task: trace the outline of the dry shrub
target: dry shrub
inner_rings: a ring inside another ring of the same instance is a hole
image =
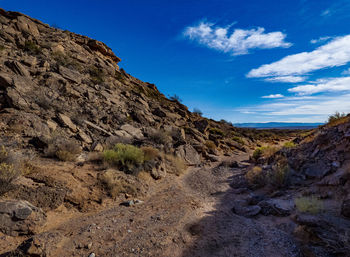
[[[1,146],[0,149],[0,194],[2,194],[10,190],[12,185],[12,182],[16,179],[21,175],[21,169],[23,165],[23,159],[20,158],[20,155],[16,154],[13,152],[8,150],[3,146]]]
[[[108,170],[104,173],[100,177],[101,182],[105,185],[109,193],[112,197],[115,197],[122,193],[127,194],[129,194],[133,196],[136,196],[138,191],[136,186],[128,181],[122,173],[121,175],[118,171],[112,170]]]
[[[323,206],[323,202],[317,198],[313,196],[311,197],[303,197],[297,198],[294,200],[297,210],[300,212],[315,214],[316,214],[322,211],[324,207]]]
[[[103,153],[99,152],[90,152],[89,154],[88,152],[87,161],[92,162],[102,162],[104,158],[103,155]]]
[[[205,145],[208,149],[213,150],[217,149],[216,148],[216,146],[214,142],[210,140],[207,140],[205,143]]]
[[[285,159],[278,161],[276,165],[274,166],[272,171],[269,174],[269,184],[270,184],[274,187],[280,188],[285,186],[289,184],[290,174],[290,168],[288,164],[286,159]]]
[[[74,140],[69,139],[65,139],[57,136],[54,136],[49,140],[47,148],[45,150],[45,155],[49,157],[55,157],[62,161],[74,161],[81,152],[81,148],[79,144]]]
[[[280,148],[276,146],[272,146],[268,145],[270,146],[264,146],[256,148],[254,152],[253,153],[252,157],[256,162],[260,157],[268,158],[274,155],[279,149]]]
[[[167,172],[170,173],[174,174],[178,176],[182,174],[187,170],[187,166],[184,160],[177,156],[166,154],[164,157],[166,161],[166,163],[169,166]]]
[[[149,136],[150,140],[157,144],[162,145],[164,145],[170,142],[170,136],[168,132],[161,130],[157,130],[159,131],[152,132]]]
[[[329,116],[327,125],[330,126],[336,126],[344,123],[349,121],[350,120],[350,116],[348,116],[344,113],[335,112],[337,113],[334,114]]]
[[[261,186],[265,185],[266,181],[266,178],[264,173],[263,172],[262,168],[258,166],[255,166],[247,172],[245,176],[248,182],[251,186]]]
[[[142,152],[143,150],[144,156],[144,161],[150,161],[154,160],[159,157],[160,153],[159,155],[159,150],[155,148],[148,146],[144,146],[146,147],[141,147]]]

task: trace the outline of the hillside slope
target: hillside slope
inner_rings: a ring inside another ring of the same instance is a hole
[[[120,254],[126,256],[141,254],[145,256],[170,256],[177,248],[175,256],[181,256],[196,238],[187,230],[188,223],[205,215],[219,197],[218,188],[227,189],[231,175],[247,166],[250,151],[260,144],[267,142],[278,145],[281,140],[289,140],[297,136],[295,131],[270,131],[236,128],[226,121],[216,122],[191,112],[175,98],[170,100],[158,91],[155,85],[140,81],[118,67],[120,60],[104,43],[71,32],[53,28],[39,21],[17,12],[10,12],[0,9],[0,248],[2,256],[79,256],[94,252],[100,256]],[[115,153],[124,149],[130,156],[120,161]],[[220,177],[212,166],[222,167],[225,171]],[[233,232],[238,235],[246,228],[240,224],[240,229]],[[269,238],[275,244],[273,250],[279,251],[275,238]],[[179,176],[186,172],[186,166],[191,166],[185,178]],[[244,245],[240,251],[243,255],[249,245]],[[284,244],[288,245],[291,239],[285,236]],[[253,232],[255,223],[247,222]],[[207,202],[208,198],[213,202],[209,209]],[[198,182],[203,183],[193,191]],[[199,196],[192,196],[197,189]],[[234,219],[238,227],[241,221]],[[192,182],[187,185],[187,177]],[[262,253],[265,248],[260,244]],[[256,235],[255,242],[260,242]]]

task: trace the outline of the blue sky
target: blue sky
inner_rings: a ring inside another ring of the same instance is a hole
[[[155,83],[161,92],[167,95],[177,94],[190,109],[199,108],[207,117],[235,122],[267,122],[271,121],[310,122],[322,122],[335,111],[350,113],[350,0],[248,0],[244,1],[232,0],[179,0],[175,1],[159,0],[99,0],[50,1],[44,0],[0,0],[0,7],[8,10],[19,11],[50,24],[103,41],[122,59],[120,66],[134,76],[144,81]]]

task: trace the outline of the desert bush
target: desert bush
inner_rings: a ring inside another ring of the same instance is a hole
[[[187,170],[187,166],[184,160],[177,156],[176,156],[169,154],[164,155],[165,159],[171,167],[169,167],[168,172],[168,173],[172,173],[178,176],[182,174]]]
[[[143,150],[144,156],[144,161],[151,161],[155,159],[159,156],[159,150],[155,148],[148,146],[144,146],[146,147],[141,147],[142,152]]]
[[[109,193],[112,197],[116,197],[118,195],[122,193],[127,194],[129,194],[135,197],[137,193],[137,189],[135,185],[131,183],[117,172],[118,171],[111,170],[107,170],[105,173],[100,176],[100,180],[106,187]]]
[[[3,45],[0,45],[0,51],[3,51],[5,48]]]
[[[182,102],[182,100],[178,95],[174,94],[173,96],[169,96],[169,99],[172,101]]]
[[[23,50],[35,55],[37,55],[41,53],[42,51],[40,47],[41,46],[39,46],[35,43],[31,41],[25,41],[25,46],[24,44]]]
[[[150,140],[157,144],[162,145],[164,145],[170,142],[170,136],[167,132],[162,130],[158,130],[158,131],[153,132],[149,134],[149,136]]]
[[[203,115],[202,111],[200,109],[196,108],[194,108],[193,111],[193,113],[198,115],[201,116]]]
[[[316,214],[322,211],[323,209],[323,202],[319,199],[313,196],[311,197],[301,197],[297,198],[294,200],[297,210],[300,212],[315,214]]]
[[[290,141],[291,142],[286,142],[283,146],[283,148],[289,149],[297,147],[296,146],[296,144],[294,142]]]
[[[231,139],[242,145],[244,145],[244,142],[242,138],[237,136],[235,136]]]
[[[269,184],[273,186],[274,187],[280,188],[285,186],[288,185],[290,176],[290,168],[286,160],[282,160],[284,161],[279,161],[273,168],[268,177]]]
[[[132,171],[133,167],[141,165],[144,161],[144,152],[139,148],[135,146],[126,144],[119,143],[115,145],[113,149],[104,151],[104,160],[108,163],[112,165],[114,165],[128,172]]]
[[[52,54],[53,59],[55,60],[57,65],[62,66],[73,69],[78,70],[80,71],[82,67],[81,66],[78,61],[75,60],[75,59],[68,55],[57,51]]]
[[[261,186],[265,185],[266,182],[266,178],[261,167],[257,166],[256,166],[246,172],[245,177],[246,179],[251,186]]]
[[[17,169],[16,169],[14,165],[5,163],[3,162],[4,163],[0,163],[0,194],[2,194],[9,190],[11,187],[12,183],[15,179],[19,177],[20,173],[21,172]]]
[[[221,129],[217,128],[210,128],[209,131],[210,133],[215,135],[224,136],[225,134]]]
[[[205,145],[208,149],[213,150],[217,149],[216,148],[216,146],[214,142],[210,140],[207,140],[205,143]]]
[[[327,125],[334,126],[347,122],[349,119],[349,118],[345,113],[341,113],[337,112],[334,114],[329,116]]]
[[[48,145],[44,152],[47,157],[55,157],[62,161],[74,161],[81,152],[81,148],[79,144],[75,141],[70,139],[66,139],[61,137],[58,135],[53,135],[53,137],[48,141]]]
[[[252,156],[253,160],[257,161],[260,157],[263,157],[268,158],[275,154],[279,149],[278,147],[274,146],[263,146],[255,149]]]

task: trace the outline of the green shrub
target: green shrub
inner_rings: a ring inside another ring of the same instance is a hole
[[[311,197],[303,197],[297,198],[294,200],[297,210],[300,212],[315,214],[316,214],[322,211],[324,207],[323,206],[323,202],[317,198],[313,196]]]
[[[108,163],[116,166],[122,168],[127,168],[129,172],[134,166],[141,165],[144,161],[144,152],[139,148],[132,145],[131,145],[119,143],[115,145],[115,146],[112,150],[108,150],[104,151],[104,160]]]
[[[6,48],[2,45],[0,45],[0,51],[6,50],[4,49]]]
[[[215,135],[224,136],[224,133],[221,129],[217,128],[210,128],[209,131],[210,133]]]
[[[270,157],[276,153],[279,149],[278,147],[274,146],[264,146],[256,148],[254,152],[253,153],[252,158],[256,161],[261,157],[269,158]]]
[[[283,147],[289,149],[297,147],[296,146],[296,144],[294,142],[290,141],[291,142],[286,142],[283,146]]]
[[[233,140],[240,144],[244,145],[244,142],[242,138],[237,136],[235,136],[231,139]]]
[[[41,48],[35,43],[31,41],[25,41],[25,44],[23,49],[28,52],[32,54],[38,55],[39,54],[42,52]]]

